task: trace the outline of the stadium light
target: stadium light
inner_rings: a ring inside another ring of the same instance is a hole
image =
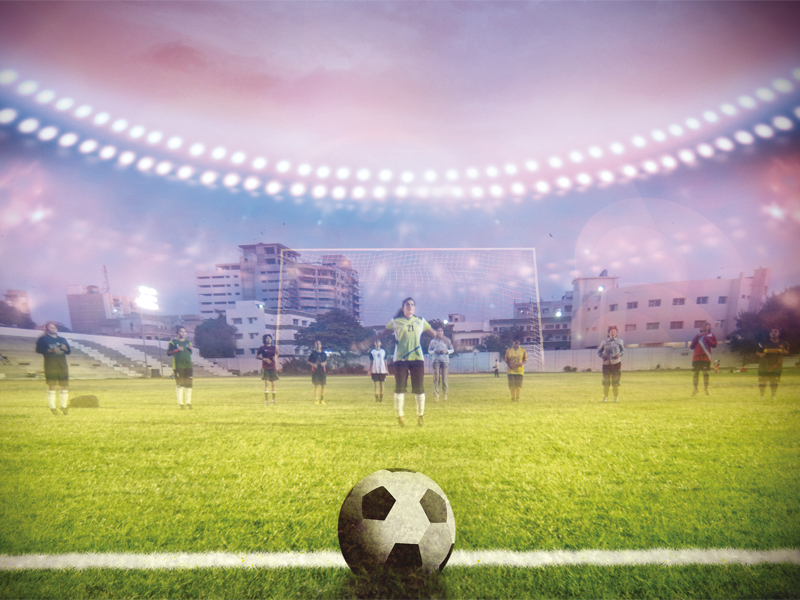
[[[555,316],[558,318],[560,318],[563,314],[561,309],[560,309],[556,311]],[[602,288],[601,289],[602,291]]]
[[[143,347],[145,366],[145,377],[149,377],[150,374],[146,351],[146,344],[144,332],[143,317],[144,310],[150,310],[155,311],[159,310],[156,290],[147,286],[141,285],[138,288],[139,295],[135,302],[140,308],[140,324]]]

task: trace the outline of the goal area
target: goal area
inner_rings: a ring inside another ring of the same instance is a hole
[[[396,314],[405,298],[412,297],[416,305],[416,315],[431,321],[435,319],[453,324],[452,339],[457,352],[471,352],[488,336],[501,336],[506,329],[516,328],[529,355],[526,371],[542,371],[544,356],[535,248],[454,248],[410,249],[297,248],[281,250],[279,304],[282,310],[291,309],[321,314],[335,308],[350,313],[365,327],[380,329]]]

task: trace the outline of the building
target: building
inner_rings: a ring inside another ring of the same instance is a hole
[[[264,334],[271,334],[276,343],[280,356],[300,355],[304,353],[306,349],[294,345],[295,335],[299,329],[307,327],[317,321],[313,313],[291,309],[285,309],[279,310],[266,307],[262,301],[237,301],[234,306],[226,311],[226,322],[236,328],[236,356],[250,356],[255,357],[256,351],[262,344],[262,338]]]
[[[108,292],[101,292],[98,286],[69,285],[67,289],[67,299],[71,330],[76,333],[97,334],[103,334],[103,328],[108,329],[111,324],[106,322],[138,311],[136,305],[124,296],[113,295]]]
[[[360,319],[360,299],[358,274],[343,255],[325,255],[319,263],[304,263],[300,254],[281,244],[266,244],[239,245],[242,253],[238,263],[216,264],[214,271],[199,271],[195,274],[201,315],[207,318],[234,308],[239,301],[254,301],[262,303],[266,309],[296,310],[320,314],[337,307]]]
[[[770,269],[758,268],[750,278],[743,273],[736,279],[709,279],[618,287],[618,277],[608,276],[606,270],[596,277],[579,278],[573,281],[573,297],[577,306],[571,315],[572,349],[596,348],[606,336],[608,327],[615,324],[627,346],[653,347],[675,345],[684,345],[692,339],[702,324],[707,321],[711,324],[718,339],[723,340],[735,329],[737,316],[743,311],[756,312],[766,300],[770,275]]]
[[[490,321],[467,321],[464,315],[454,313],[448,315],[448,321],[453,324],[452,335],[452,342],[455,350],[461,352],[466,351],[470,351],[482,343],[485,338],[495,334],[492,330]]]
[[[573,292],[568,291],[558,301],[543,301],[539,303],[543,346],[543,350],[566,350],[571,348],[571,325],[573,306]],[[534,325],[529,321],[535,317],[535,303],[515,303],[514,309],[517,316],[528,320],[528,323],[519,323],[528,331],[533,331]],[[532,336],[526,336],[523,343],[533,343]]]
[[[30,317],[31,313],[29,300],[27,291],[19,290],[7,290],[4,296],[4,299],[7,304],[22,313]]]

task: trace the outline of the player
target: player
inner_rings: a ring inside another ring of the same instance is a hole
[[[504,357],[504,361],[507,365],[507,378],[512,402],[519,402],[523,383],[524,370],[524,366],[527,361],[527,352],[525,348],[520,346],[520,338],[515,336],[511,347],[507,349]]]
[[[429,344],[428,352],[432,357],[432,364],[435,402],[439,402],[440,390],[440,383],[443,394],[443,400],[447,402],[448,396],[449,384],[448,380],[449,370],[449,357],[454,351],[453,345],[449,339],[444,336],[444,329],[440,326],[436,331],[436,336]]]
[[[698,392],[699,375],[701,371],[703,372],[704,390],[705,394],[709,396],[709,376],[712,359],[711,358],[711,350],[717,346],[717,341],[715,336],[712,332],[710,323],[704,322],[701,328],[701,333],[695,336],[691,342],[690,347],[693,351],[692,365],[693,369],[693,389],[692,396],[696,396]]]
[[[771,399],[775,400],[778,387],[782,372],[783,356],[789,353],[789,347],[788,342],[780,341],[780,329],[774,326],[769,333],[770,340],[759,345],[759,351],[756,353],[759,358],[758,382],[760,397],[761,401],[765,399],[765,392],[767,384],[769,384],[771,393]]]
[[[178,405],[182,409],[187,408],[192,410],[192,405],[191,401],[193,382],[192,342],[187,339],[186,334],[186,329],[182,326],[177,326],[176,331],[177,337],[168,344],[167,355],[173,357],[173,368],[176,385],[176,393]]]
[[[256,356],[262,360],[262,378],[264,382],[265,405],[269,406],[269,392],[268,385],[271,389],[273,406],[277,404],[276,399],[276,395],[275,382],[279,379],[276,372],[278,351],[275,346],[271,335],[266,334],[262,336],[262,346],[256,351]]]
[[[494,377],[497,378],[499,378],[499,360],[496,360],[493,369]]]
[[[609,388],[613,388],[614,401],[619,403],[619,392],[621,373],[621,358],[624,352],[624,343],[622,339],[617,338],[618,330],[616,326],[610,326],[608,330],[608,337],[599,345],[597,354],[603,359],[602,371],[603,375],[602,383],[604,392],[603,402],[608,402]]]
[[[326,371],[327,355],[322,349],[321,341],[316,340],[314,344],[314,349],[308,357],[308,361],[311,365],[312,371],[312,383],[314,387],[314,392],[315,404],[320,405],[326,404],[324,400],[326,381]]]
[[[68,368],[66,356],[71,353],[71,349],[66,339],[58,335],[57,325],[51,321],[46,324],[44,334],[37,339],[36,346],[36,352],[44,356],[44,366],[45,378],[48,388],[47,396],[51,414],[60,415],[56,408],[56,391],[60,386],[60,398],[61,414],[68,416]]]
[[[381,347],[381,339],[376,339],[374,343],[374,348],[369,353],[370,362],[369,369],[369,373],[374,384],[374,392],[376,402],[383,402],[384,383],[388,372],[385,358],[386,353]]]
[[[417,420],[419,426],[423,425],[425,404],[424,381],[424,359],[421,341],[422,334],[427,332],[431,336],[431,326],[425,319],[415,316],[415,300],[410,297],[403,300],[402,306],[393,318],[386,324],[386,329],[393,331],[397,342],[394,354],[395,385],[394,402],[399,425],[404,427],[404,403],[409,375],[412,383],[412,391],[415,395],[416,402]]]

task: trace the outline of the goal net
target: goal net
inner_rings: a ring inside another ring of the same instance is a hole
[[[535,252],[534,248],[496,249],[337,249],[294,249],[282,251],[279,307],[321,314],[335,308],[351,313],[366,327],[382,328],[398,311],[404,298],[413,297],[416,304],[416,315],[431,321],[435,319],[453,324],[452,339],[457,352],[470,352],[488,336],[501,336],[504,330],[515,327],[529,356],[526,371],[543,370],[543,346]]]

